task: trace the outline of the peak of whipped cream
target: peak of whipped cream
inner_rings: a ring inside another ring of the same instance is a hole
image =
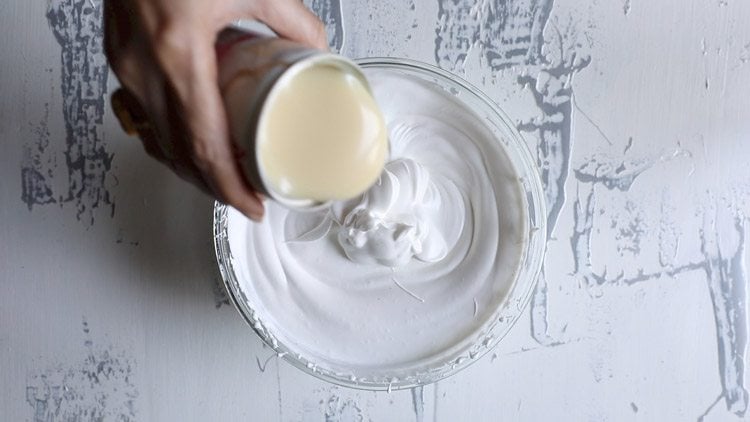
[[[449,210],[451,214],[464,214],[463,202],[446,198],[430,177],[429,171],[415,160],[408,158],[401,158],[388,163],[376,184],[358,199],[349,204],[347,212],[343,216],[338,234],[338,241],[346,255],[351,261],[367,264],[378,264],[390,267],[399,267],[405,265],[413,258],[426,262],[436,262],[444,258],[453,245],[448,245],[442,231],[449,213],[446,207],[459,207]]]

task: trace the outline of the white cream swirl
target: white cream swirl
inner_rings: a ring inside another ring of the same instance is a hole
[[[305,359],[329,370],[361,376],[370,372],[404,374],[457,355],[475,341],[475,336],[487,325],[513,285],[528,234],[523,195],[516,170],[504,150],[503,143],[458,97],[427,81],[392,70],[365,70],[388,125],[392,160],[378,184],[357,200],[336,204],[331,209],[316,213],[294,212],[270,202],[262,224],[251,224],[237,213],[230,214],[228,235],[240,289],[269,336],[284,344]]]
[[[459,192],[452,183],[440,190],[431,179],[429,171],[413,159],[405,158],[395,160],[387,164],[377,183],[359,199],[344,217],[338,235],[338,240],[348,258],[358,263],[383,265],[391,267],[399,267],[405,265],[414,257],[424,262],[436,262],[444,258],[458,239],[446,239],[442,232],[442,227],[454,225],[463,227],[464,211]]]

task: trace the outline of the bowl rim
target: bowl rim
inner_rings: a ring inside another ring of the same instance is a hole
[[[213,216],[213,240],[215,253],[224,288],[235,309],[263,342],[293,366],[308,374],[340,386],[364,390],[387,391],[412,388],[429,384],[448,377],[464,369],[482,358],[506,336],[526,309],[537,284],[547,250],[547,214],[543,188],[538,166],[524,138],[504,111],[486,94],[459,76],[429,64],[410,59],[387,57],[370,57],[352,60],[362,68],[380,68],[395,69],[422,76],[431,76],[443,83],[456,85],[498,119],[481,119],[490,127],[497,126],[505,137],[497,140],[503,143],[506,154],[516,153],[523,165],[524,175],[520,180],[525,195],[528,229],[527,245],[523,250],[513,283],[506,296],[491,318],[486,321],[479,331],[486,332],[485,341],[473,343],[462,356],[439,367],[414,376],[388,381],[362,380],[321,368],[293,353],[268,333],[260,321],[255,318],[255,311],[239,296],[244,296],[239,286],[232,263],[233,258],[227,233],[227,217],[229,206],[215,201]],[[503,310],[510,309],[513,301],[516,309],[509,315],[497,317]],[[516,292],[520,286],[522,291]]]

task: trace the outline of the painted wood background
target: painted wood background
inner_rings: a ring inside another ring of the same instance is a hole
[[[479,420],[664,421],[681,420],[731,421],[747,419],[747,277],[750,189],[750,2],[737,0],[509,0],[314,0],[307,2],[327,24],[331,46],[349,57],[392,56],[421,60],[455,72],[483,89],[514,118],[540,163],[549,207],[549,251],[542,278],[527,312],[504,342],[485,358],[451,379],[409,391],[374,393],[336,387],[306,375],[276,358],[244,324],[221,293],[211,245],[211,202],[144,155],[138,142],[122,134],[108,107],[108,95],[118,83],[109,72],[101,48],[101,0],[4,0],[0,5],[3,39],[0,43],[0,293],[0,421],[175,420],[342,421]]]

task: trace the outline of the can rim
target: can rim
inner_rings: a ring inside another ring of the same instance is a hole
[[[363,84],[368,93],[372,93],[371,88],[364,74],[354,61],[338,54],[321,52],[305,57],[293,63],[273,82],[272,86],[265,96],[263,103],[260,108],[254,130],[257,139],[258,132],[265,115],[272,100],[279,92],[280,88],[301,72],[314,66],[325,64],[333,65],[355,77]],[[288,197],[277,191],[269,181],[262,162],[258,153],[259,144],[257,141],[254,146],[256,165],[260,181],[267,193],[272,199],[289,208],[305,211],[318,211],[326,208],[332,204],[333,200],[321,201],[311,199],[293,198]]]

